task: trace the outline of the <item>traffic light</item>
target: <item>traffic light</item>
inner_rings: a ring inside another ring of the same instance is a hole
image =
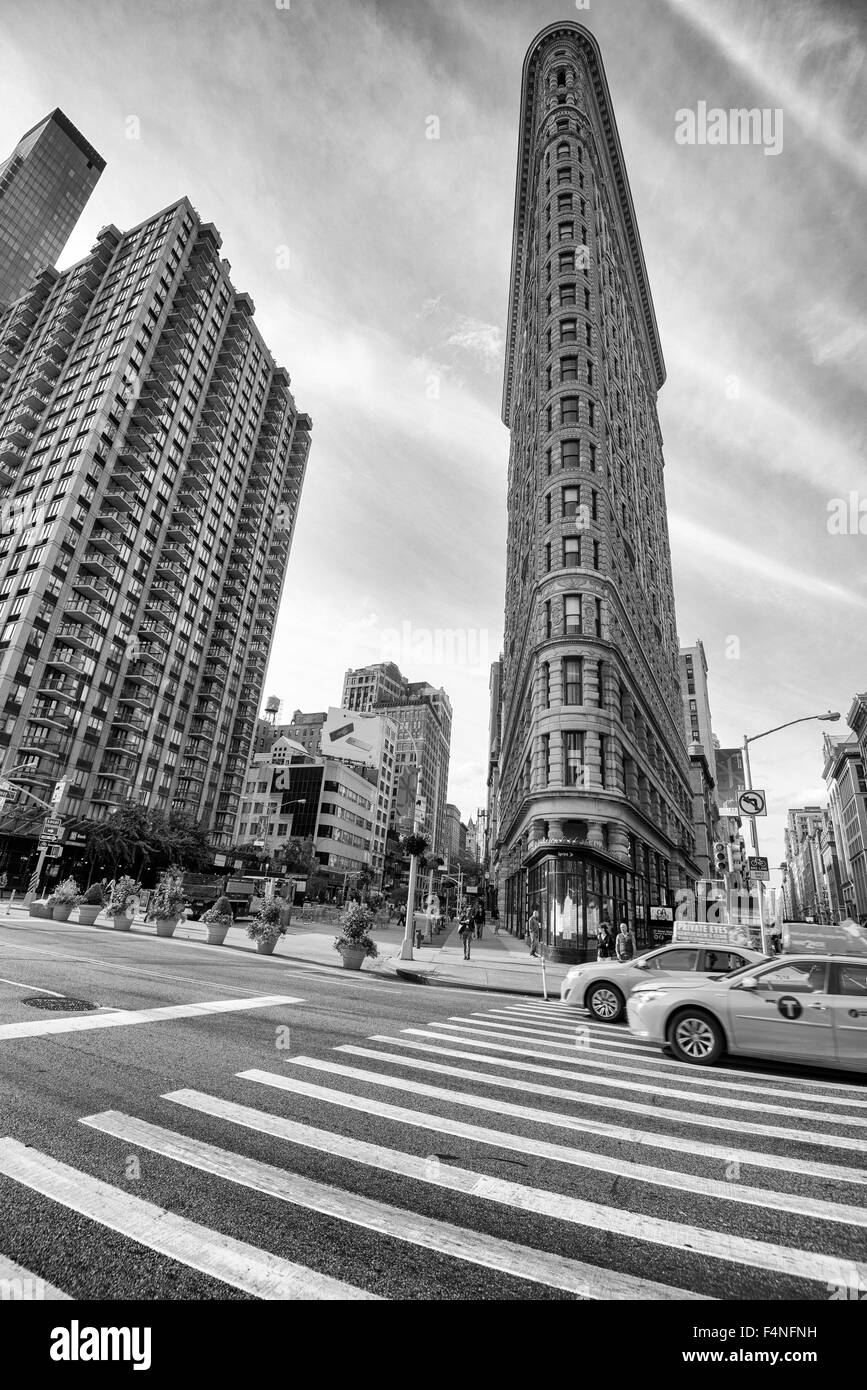
[[[727,848],[725,844],[721,842],[714,842],[714,859],[718,878],[723,878],[729,866],[728,861]]]

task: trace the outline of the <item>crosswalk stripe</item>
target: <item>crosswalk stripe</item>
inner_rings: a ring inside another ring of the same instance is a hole
[[[867,1226],[866,1208],[708,1178],[674,1170],[656,1168],[587,1151],[414,1110],[271,1073],[252,1070],[238,1075],[341,1107],[503,1149],[546,1158],[575,1167],[614,1174],[652,1185],[767,1209],[772,1208],[798,1215],[855,1226]],[[189,1090],[163,1096],[225,1118],[231,1118],[225,1107],[233,1105]],[[288,1059],[289,1063],[352,1078],[355,1073],[351,1067],[320,1066],[318,1060],[301,1056]]]
[[[826,1283],[842,1283],[852,1264],[837,1257],[738,1236],[613,1207],[541,1188],[531,1188],[464,1169],[451,1163],[430,1165],[426,1159],[323,1131],[310,1130],[299,1139],[304,1126],[240,1106],[239,1111],[248,1111],[248,1118],[238,1121],[274,1135],[284,1134],[290,1140],[389,1171],[430,1182],[517,1209],[655,1244],[696,1253],[703,1256]],[[292,1078],[253,1070],[239,1075],[287,1090],[298,1089]],[[228,1115],[232,1102],[224,1102],[214,1113]],[[323,1087],[311,1087],[312,1092],[328,1099]]]
[[[548,1124],[564,1123],[568,1128],[580,1128],[584,1121],[567,1116],[552,1117],[552,1112],[536,1108],[509,1105],[504,1101],[432,1088],[396,1080],[377,1073],[368,1073],[369,1078],[378,1084],[398,1086],[403,1089],[415,1089],[425,1094],[435,1094],[438,1098],[504,1113],[509,1113]],[[581,1104],[641,1114],[658,1119],[673,1120],[702,1128],[715,1128],[731,1131],[735,1123],[732,1118],[702,1115],[629,1101],[619,1097],[607,1097],[580,1092],[575,1097]],[[821,1137],[808,1132],[776,1126],[767,1126],[739,1119],[736,1123],[738,1132],[822,1147],[836,1148],[859,1152],[863,1151],[863,1139],[824,1133]],[[374,1040],[392,1043],[401,1040],[377,1036]],[[481,1058],[489,1063],[495,1059]],[[420,1033],[424,1030],[406,1030]]]
[[[774,1086],[767,1086],[727,1079],[730,1074],[717,1068],[707,1068],[713,1074],[708,1078],[695,1078],[701,1086],[710,1085],[718,1089],[739,1091],[752,1096],[765,1095],[779,1097],[793,1101],[805,1101],[843,1107],[851,1106],[867,1108],[867,1100],[846,1097],[830,1096],[808,1091],[790,1091]],[[636,1072],[633,1058],[627,1066],[624,1058],[612,1059],[611,1055],[603,1054],[597,1061],[594,1055],[597,1049],[591,1038],[592,1047],[588,1047],[581,1041],[574,1043],[575,1049],[581,1053],[581,1065],[602,1070],[626,1073],[632,1077],[656,1077],[663,1081],[672,1081],[678,1076],[682,1079],[687,1075],[693,1080],[692,1069],[687,1070],[682,1063],[673,1063],[676,1072],[662,1070],[660,1066],[649,1065]]]
[[[593,1034],[595,1047],[601,1052],[609,1052],[613,1055],[625,1055],[631,1060],[634,1056],[637,1061],[652,1055],[654,1050],[650,1045],[636,1041],[620,1041],[607,1037],[597,1041]],[[528,1040],[538,1036],[533,1029],[517,1026],[498,1024],[497,1026],[505,1031],[507,1027],[509,1031],[518,1036],[525,1036]],[[443,1021],[437,1026],[450,1027],[467,1027],[471,1025],[459,1025]],[[551,1041],[550,1046],[571,1046],[568,1042]],[[581,1023],[579,1019],[576,1024],[576,1032]],[[657,1048],[655,1057],[659,1058],[659,1049]],[[624,1036],[629,1037],[628,1033]]]
[[[83,1118],[80,1122],[118,1139],[287,1202],[474,1265],[494,1269],[519,1279],[552,1287],[591,1299],[684,1299],[705,1301],[703,1295],[601,1268],[457,1226],[329,1186],[276,1167],[113,1111]]]
[[[583,1132],[633,1145],[639,1145],[692,1154],[729,1164],[733,1162],[778,1171],[784,1162],[786,1171],[836,1182],[849,1182],[855,1185],[867,1185],[867,1169],[850,1168],[840,1165],[785,1156],[763,1150],[738,1150],[728,1146],[715,1145],[696,1139],[633,1129],[585,1118],[582,1122]],[[486,1085],[566,1099],[581,1101],[581,1096],[568,1089],[528,1083],[524,1080],[459,1067],[354,1045],[345,1044],[334,1049],[339,1053],[392,1063],[454,1078],[478,1081]],[[441,1056],[459,1059],[482,1060],[473,1054],[402,1040],[402,1045]],[[500,1066],[535,1072],[534,1065],[506,1059],[497,1059]],[[570,1074],[543,1067],[545,1074],[569,1077]]]
[[[53,1300],[69,1301],[70,1296],[33,1273],[0,1254],[0,1301],[44,1301]]]
[[[575,1081],[588,1082],[614,1089],[639,1094],[656,1094],[674,1099],[685,1099],[696,1104],[734,1110],[755,1111],[755,1098],[746,1100],[735,1097],[720,1096],[697,1090],[650,1083],[644,1084],[634,1079],[625,1080],[611,1076],[607,1072],[603,1075],[578,1070],[573,1073]],[[867,1118],[837,1115],[788,1105],[782,1106],[766,1101],[763,1106],[765,1113],[773,1115],[787,1115],[798,1118],[853,1127],[867,1127]],[[583,1054],[583,1049],[577,1048],[574,1043],[569,1045],[577,1066],[584,1067],[588,1060]],[[499,1038],[512,1035],[495,1033],[483,1035]]]
[[[280,995],[254,997],[162,1006],[143,1010],[120,1010],[105,1014],[80,1014],[58,1019],[27,1021],[0,1025],[0,1041],[145,1024],[300,1003],[300,998]]]
[[[7,1137],[0,1139],[0,1174],[156,1252],[260,1299],[378,1300],[377,1296],[209,1229],[123,1191]]]
[[[436,1033],[435,1029],[403,1029],[404,1033],[417,1034],[422,1037],[434,1037],[446,1042],[461,1042],[469,1047],[482,1047],[491,1052],[516,1052],[522,1056],[530,1056],[552,1062],[564,1062],[573,1069],[584,1065],[584,1056],[578,1056],[579,1048],[563,1044],[564,1052],[547,1052],[540,1048],[532,1048],[528,1041],[516,1034],[504,1033],[488,1033],[484,1030],[475,1031],[466,1026],[460,1027],[456,1024],[438,1023],[436,1027],[451,1030],[446,1033]],[[727,1102],[728,1108],[755,1108],[742,1101]],[[844,1123],[860,1126],[867,1122],[862,1119],[846,1119]],[[817,1115],[826,1123],[837,1118],[833,1115]],[[666,1094],[661,1087],[650,1087],[654,1095]],[[767,1109],[787,1111],[785,1106],[766,1106]],[[546,1042],[545,1047],[560,1047],[561,1044]],[[681,1076],[688,1076],[692,1071],[681,1070]],[[604,1053],[604,1049],[595,1048],[596,1052]],[[636,1076],[641,1076],[642,1072],[636,1072]]]
[[[671,1059],[666,1059],[658,1043],[648,1043],[632,1036],[624,1025],[599,1023],[589,1015],[576,1014],[573,1024],[547,1025],[574,1034],[588,1029],[593,1048],[605,1054],[612,1047],[632,1049],[629,1056],[619,1059],[643,1067],[647,1064],[683,1071],[683,1064]],[[781,1085],[809,1086],[815,1089],[808,1094],[840,1104],[867,1105],[863,1098],[863,1090],[854,1082],[847,1083],[830,1079],[773,1074],[772,1079]],[[739,1079],[766,1081],[770,1078],[768,1071],[748,1070],[739,1064],[737,1075]],[[719,1066],[690,1064],[689,1074],[706,1074],[711,1077],[720,1077]],[[488,1017],[493,1011],[485,1011],[480,1017]],[[500,1014],[506,1011],[495,1011]]]

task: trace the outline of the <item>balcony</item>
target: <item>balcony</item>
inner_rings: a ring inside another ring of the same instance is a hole
[[[183,587],[186,579],[186,572],[173,561],[165,559],[162,555],[157,561],[155,574],[170,580],[174,580],[177,585]]]
[[[177,611],[176,607],[170,604],[149,599],[145,602],[145,612],[158,618],[164,618],[171,626],[175,623],[177,616]]]
[[[47,660],[46,665],[72,676],[82,676],[85,672],[83,659],[76,650],[66,647],[62,647],[55,650]]]
[[[144,749],[144,740],[139,734],[124,732],[115,732],[113,728],[109,733],[106,744],[106,752],[119,753],[131,757],[139,757]]]
[[[63,701],[34,702],[29,712],[28,719],[31,723],[47,727],[60,732],[67,732],[71,726],[71,720],[70,716],[62,712]]]
[[[123,572],[120,566],[107,556],[97,550],[85,552],[80,563],[80,568],[90,573],[96,574],[99,578],[120,581]]]
[[[18,399],[19,404],[41,414],[47,409],[50,403],[50,395],[38,387],[33,378],[20,392]]]
[[[71,623],[62,625],[55,634],[56,638],[69,646],[81,651],[95,654],[99,651],[103,635],[101,631],[94,631],[86,626]]]
[[[183,532],[181,539],[176,539],[167,538],[163,545],[161,553],[161,561],[171,564],[176,562],[183,564],[187,561],[189,551],[195,546],[195,539],[188,533]],[[173,533],[177,538],[177,530]]]
[[[161,672],[152,662],[135,662],[126,674],[126,681],[131,684],[139,684],[149,686],[155,689],[159,688],[161,681]]]
[[[44,735],[37,729],[36,731],[26,731],[18,748],[19,752],[41,758],[58,758],[64,750],[66,740],[55,735]]]
[[[10,437],[11,432],[7,431],[0,443],[0,462],[4,462],[8,464],[22,464],[26,457],[26,451],[13,442]]]
[[[190,533],[185,530],[186,527],[196,527],[199,519],[194,512],[185,507],[178,505],[173,512],[168,533],[178,532],[185,537]]]
[[[79,690],[79,684],[75,681],[61,680],[44,676],[37,687],[38,695],[47,699],[69,703],[77,702]]]
[[[130,771],[126,769],[123,761],[118,761],[116,756],[104,758],[99,771],[100,778],[108,777],[114,782],[132,783],[135,775],[135,770]]]
[[[118,458],[124,467],[138,474],[145,472],[151,465],[150,461],[140,448],[140,441],[136,440],[123,444],[118,451]]]
[[[123,697],[112,722],[115,727],[127,730],[145,732],[149,726],[150,718],[132,706],[135,704],[134,697]],[[150,708],[150,701],[142,700],[142,704]],[[121,708],[121,705],[129,705],[131,708]]]
[[[97,523],[92,529],[89,539],[90,546],[97,550],[105,553],[119,563],[124,559],[124,550],[122,545],[114,531]]]
[[[163,624],[150,622],[145,620],[141,625],[138,631],[138,635],[142,643],[158,642],[166,650],[170,647],[173,635],[172,631]]]
[[[129,706],[135,709],[143,709],[151,711],[153,707],[152,696],[145,690],[124,686],[119,697],[119,706]],[[119,713],[115,721],[119,723],[123,722]]]
[[[80,573],[72,581],[73,590],[77,593],[83,594],[93,599],[102,599],[107,603],[112,603],[116,595],[116,591],[111,584],[107,583],[104,579],[98,579],[87,573]]]

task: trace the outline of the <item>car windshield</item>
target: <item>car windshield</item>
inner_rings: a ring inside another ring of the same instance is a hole
[[[769,963],[774,958],[769,956],[765,956],[760,959],[747,964],[729,972],[725,972],[724,975],[714,975],[713,979],[722,978],[728,980],[732,980],[738,978],[762,965]]]

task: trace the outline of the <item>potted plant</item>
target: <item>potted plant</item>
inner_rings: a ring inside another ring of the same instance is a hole
[[[57,886],[51,896],[54,920],[63,921],[68,920],[72,909],[79,900],[80,892],[79,886],[73,877],[68,877]]]
[[[139,895],[142,890],[139,882],[124,874],[115,883],[112,889],[108,905],[108,914],[114,918],[114,929],[120,931],[129,931],[132,925]]]
[[[212,907],[203,914],[200,920],[206,924],[208,936],[208,943],[212,945],[219,945],[223,944],[226,934],[234,919],[230,899],[224,895],[218,898]]]
[[[92,885],[82,894],[77,898],[78,912],[78,920],[80,924],[94,925],[99,914],[105,904],[105,896],[103,888],[100,882]]]
[[[147,919],[156,923],[157,936],[171,938],[180,920],[187,902],[183,889],[183,881],[181,872],[174,868],[168,868],[162,875],[149,903]]]
[[[287,929],[282,919],[281,906],[276,898],[270,897],[265,899],[257,914],[247,926],[247,935],[256,942],[258,952],[264,954],[272,954],[280,937],[285,934]]]
[[[334,946],[341,954],[344,968],[356,970],[360,970],[366,957],[375,958],[378,954],[377,946],[369,934],[374,924],[374,915],[369,906],[360,902],[349,902],[338,920],[342,932],[334,941]]]

